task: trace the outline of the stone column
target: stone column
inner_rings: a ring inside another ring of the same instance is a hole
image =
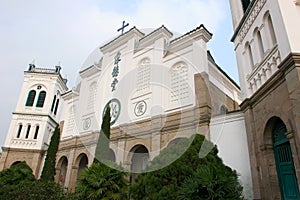
[[[160,154],[161,146],[161,133],[159,132],[154,132],[156,133],[152,133],[151,142],[151,149],[149,153],[150,155],[150,161],[154,159],[153,158],[159,155]]]
[[[69,188],[70,186],[70,182],[72,178],[71,176],[72,170],[72,166],[74,161],[75,163],[74,156],[74,149],[71,149],[70,153],[69,151],[68,162],[68,163],[65,182],[65,187]],[[70,189],[72,189],[71,187]]]

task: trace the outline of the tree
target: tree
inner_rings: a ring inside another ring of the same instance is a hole
[[[35,180],[35,178],[32,172],[32,169],[27,165],[25,161],[23,161],[11,166],[11,167],[0,172],[0,188],[1,188],[5,185],[10,185],[19,184],[20,182],[31,181]]]
[[[242,188],[238,181],[238,177],[235,171],[224,165],[221,159],[217,156],[218,150],[214,145],[207,141],[204,143],[210,143],[212,148],[208,155],[202,158],[199,158],[199,152],[205,139],[204,136],[198,134],[193,137],[180,140],[178,143],[171,145],[162,151],[159,156],[155,157],[149,166],[145,170],[149,172],[142,174],[138,177],[135,183],[130,189],[131,198],[141,200],[145,199],[149,200],[153,199],[157,200],[164,199],[236,199],[242,199]],[[159,166],[165,166],[164,163],[168,163],[176,157],[180,157],[167,167],[154,171],[151,170],[159,168]],[[185,148],[189,143],[190,145],[183,154],[180,151]]]
[[[75,199],[72,194],[64,192],[63,188],[60,187],[60,185],[54,182],[50,181],[44,181],[38,180],[40,181],[24,182],[18,185],[15,185],[12,190],[8,193],[4,194],[1,199],[10,200],[36,200],[34,199],[41,200],[70,200]]]
[[[18,185],[25,183],[34,182],[35,178],[30,167],[27,165],[25,161],[16,164],[11,167],[0,172],[0,199],[8,199],[4,197],[14,191],[15,187]]]
[[[97,144],[95,152],[95,155],[94,162],[98,162],[100,160],[109,160],[109,151],[110,133],[110,123],[111,119],[110,112],[110,106],[107,106],[105,112],[101,126],[100,134],[99,135]]]
[[[97,199],[114,200],[120,200],[127,199],[128,187],[128,181],[125,179],[126,173],[122,167],[117,165],[113,162],[109,161],[109,154],[110,128],[110,123],[111,119],[110,114],[110,108],[111,107],[107,106],[103,119],[99,136],[96,148],[94,161],[92,165],[88,168],[83,171],[76,187],[76,196],[78,199],[99,200]]]
[[[108,200],[120,200],[127,199],[127,186],[128,184],[126,179],[124,178],[126,174],[122,168],[114,163],[106,160],[106,163],[98,162],[93,163],[91,166],[83,171],[81,176],[76,187],[76,193],[78,199],[99,200],[103,199]]]
[[[41,176],[40,180],[50,181],[54,181],[55,171],[56,158],[56,154],[58,149],[60,138],[60,130],[59,126],[57,126],[51,138],[51,140],[48,148],[46,157],[44,165]]]

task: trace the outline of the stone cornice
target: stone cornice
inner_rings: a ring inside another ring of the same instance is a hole
[[[84,70],[83,70],[79,72],[80,77],[85,78],[93,75],[100,72],[102,70],[95,65],[93,65],[89,67]]]
[[[79,95],[76,91],[72,90],[67,91],[66,93],[62,94],[63,101],[64,100],[70,100],[70,99],[78,97]]]
[[[45,71],[24,71],[24,75],[27,76],[25,75],[33,74],[37,75],[37,74],[41,76],[46,76],[57,77],[58,79],[59,84],[63,87],[63,90],[68,90],[68,88],[66,84],[67,79],[64,79],[61,75],[60,73],[57,73],[51,69],[46,69],[44,70],[49,70],[49,72]],[[40,68],[36,68],[34,69],[38,69]]]
[[[48,117],[51,121],[55,123],[55,125],[59,125],[58,122],[55,121],[50,115],[44,114],[38,114],[26,113],[16,112],[11,113],[14,115],[20,115],[31,116],[44,117]]]
[[[46,151],[47,150],[32,149],[28,149],[16,148],[6,147],[2,147],[2,151],[4,152],[7,151],[5,152],[13,151],[20,152],[31,153],[29,152],[36,153],[40,153],[44,154]]]

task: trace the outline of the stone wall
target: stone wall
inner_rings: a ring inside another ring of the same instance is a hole
[[[245,100],[241,106],[245,115],[246,126],[250,159],[254,189],[254,199],[281,199],[281,196],[273,150],[272,131],[274,124],[272,120],[275,117],[281,119],[286,126],[287,130],[286,134],[289,139],[292,151],[297,178],[300,178],[299,152],[300,148],[299,140],[300,136],[300,126],[299,128],[300,118],[299,106],[300,104],[300,84],[299,55],[290,55],[279,67],[280,70],[271,77],[262,88],[255,93],[251,99]]]

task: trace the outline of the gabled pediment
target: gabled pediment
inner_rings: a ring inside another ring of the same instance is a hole
[[[106,44],[101,47],[100,48],[101,52],[105,53],[110,52],[121,46],[125,44],[130,40],[134,38],[138,41],[139,40],[144,37],[145,34],[143,33],[135,27],[133,27],[128,31],[123,34],[120,35]]]
[[[162,26],[146,35],[142,38],[139,41],[136,48],[138,49],[142,49],[154,43],[158,40],[162,38],[168,40],[172,39],[173,33],[167,29],[163,24]]]

